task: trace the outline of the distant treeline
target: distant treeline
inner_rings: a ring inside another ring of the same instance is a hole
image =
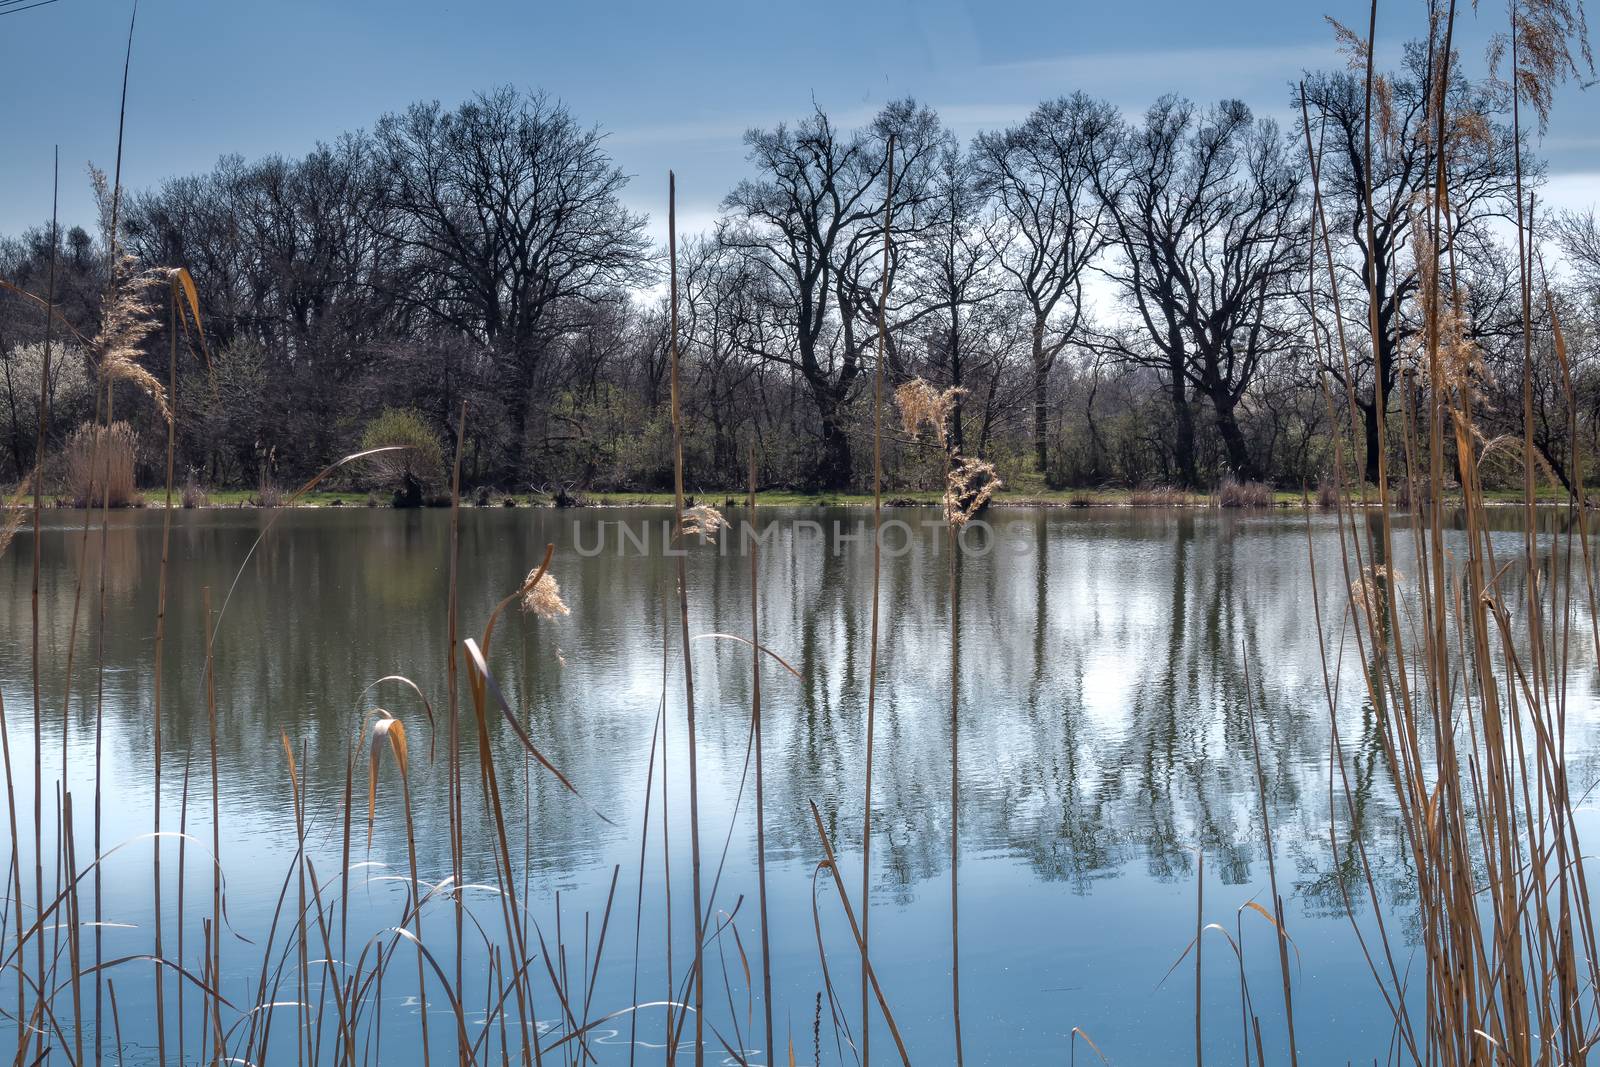
[[[742,486],[754,448],[763,485],[844,489],[870,481],[871,403],[882,313],[887,390],[917,377],[966,390],[951,422],[956,447],[991,460],[1014,488],[1266,481],[1297,489],[1329,476],[1340,427],[1348,477],[1374,479],[1385,420],[1427,418],[1430,372],[1421,355],[1423,264],[1444,252],[1461,290],[1441,373],[1473,381],[1482,436],[1522,431],[1522,289],[1506,219],[1516,216],[1514,145],[1504,87],[1451,75],[1442,156],[1427,95],[1429,51],[1412,46],[1401,68],[1379,78],[1370,112],[1362,73],[1312,72],[1288,91],[1298,121],[1284,130],[1233,100],[1206,106],[1168,95],[1134,118],[1080,92],[1043,102],[1019,124],[960,142],[924,104],[897,100],[861,129],[842,129],[822,110],[745,136],[749,174],[727,193],[711,231],[679,236],[678,266],[687,464],[692,489]],[[670,484],[668,263],[622,195],[629,181],[607,154],[605,137],[551,97],[501,87],[452,109],[421,102],[297,159],[226,157],[211,171],[125,194],[117,244],[146,265],[186,266],[197,283],[211,362],[184,355],[177,392],[179,475],[213,486],[292,482],[356,447],[384,409],[414,410],[453,452],[460,403],[468,404],[464,480],[515,492],[542,486],[652,489]],[[1600,302],[1600,240],[1593,217],[1534,215],[1551,269],[1532,295],[1534,438],[1556,478],[1571,479],[1572,434],[1591,455],[1600,416],[1595,340]],[[109,211],[94,227],[44,225],[0,242],[0,277],[43,296],[53,262],[62,322],[92,338],[108,281]],[[44,317],[29,301],[0,293],[0,472],[15,480],[34,466]],[[49,452],[96,411],[92,361],[68,329],[53,367]],[[130,401],[142,482],[161,481],[166,437],[147,407]],[[893,483],[927,484],[941,463],[898,434],[885,455]],[[1441,165],[1448,178],[1444,249],[1422,249]],[[165,376],[165,326],[148,336],[146,362]],[[1565,364],[1541,326],[1562,316]],[[1563,375],[1573,376],[1578,411],[1567,411]],[[1524,157],[1524,180],[1536,191],[1540,171]]]

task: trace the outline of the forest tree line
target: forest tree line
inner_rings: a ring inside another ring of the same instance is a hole
[[[1419,248],[1440,160],[1430,125],[1428,50],[1416,45],[1377,84],[1370,113],[1363,74],[1340,69],[1308,73],[1288,94],[1297,121],[1286,130],[1235,100],[1203,105],[1169,94],[1135,117],[1080,92],[1045,101],[1018,123],[960,142],[928,105],[895,100],[859,129],[840,124],[820,107],[792,122],[746,133],[747,174],[724,196],[713,228],[678,238],[679,341],[690,488],[740,487],[754,449],[763,486],[844,490],[870,483],[873,380],[881,342],[888,390],[915,378],[963,390],[950,421],[954,447],[992,461],[1011,488],[1166,485],[1205,489],[1228,479],[1300,488],[1329,476],[1336,426],[1347,427],[1349,477],[1376,480],[1385,426],[1417,410],[1428,385],[1419,361],[1421,264],[1447,254],[1463,289],[1461,323],[1484,437],[1523,432],[1521,294],[1509,219],[1516,215],[1516,153],[1503,85],[1451,77],[1443,162],[1450,192],[1443,249]],[[145,264],[187,267],[197,284],[209,358],[181,360],[176,399],[180,471],[212,487],[295,481],[359,446],[368,423],[393,408],[417,412],[451,452],[465,401],[464,480],[512,492],[544,487],[656,489],[671,485],[667,260],[624,195],[631,181],[608,155],[605,135],[551,96],[499,87],[452,109],[420,102],[294,159],[224,157],[213,170],[122,195],[115,244]],[[1600,236],[1593,216],[1543,215],[1526,146],[1522,165],[1550,268],[1534,306],[1536,328],[1559,314],[1579,411],[1569,419],[1561,360],[1544,339],[1533,345],[1534,440],[1555,478],[1570,484],[1573,454],[1593,455],[1600,426]],[[108,281],[111,212],[89,225],[43,225],[0,241],[0,277],[41,296],[51,285],[64,322],[93,337]],[[45,316],[15,293],[0,293],[0,470],[13,480],[33,469]],[[79,345],[59,334],[50,394],[49,453],[96,411],[93,371]],[[160,482],[166,435],[149,410],[114,401],[135,423],[144,480]],[[886,457],[893,484],[916,485],[932,468],[909,441],[892,434]],[[149,338],[151,367],[166,366],[162,329]]]

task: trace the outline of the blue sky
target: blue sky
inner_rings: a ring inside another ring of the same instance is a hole
[[[1323,13],[1364,28],[1367,6],[1352,0],[1314,2],[1127,0],[975,3],[967,0],[662,3],[625,0],[454,3],[413,0],[281,0],[271,5],[224,0],[142,0],[133,59],[123,183],[134,188],[209,167],[221,153],[293,155],[419,98],[451,103],[500,82],[543,88],[610,132],[611,152],[633,179],[628,199],[662,225],[667,167],[679,172],[680,220],[688,228],[706,223],[729,186],[744,172],[742,131],[804,114],[813,99],[847,122],[864,119],[887,99],[910,94],[933,104],[962,137],[1016,120],[1041,98],[1081,88],[1135,112],[1168,89],[1205,101],[1235,95],[1287,121],[1288,84],[1302,69],[1338,63]],[[122,0],[61,0],[0,19],[0,233],[48,219],[52,147],[61,144],[63,217],[91,220],[86,161],[111,165],[128,4]],[[1543,148],[1552,165],[1551,201],[1580,208],[1600,201],[1600,118],[1591,91],[1565,90]],[[1389,1],[1380,11],[1380,57],[1421,28],[1422,3]],[[1464,56],[1476,68],[1501,6],[1491,2],[1464,16]]]

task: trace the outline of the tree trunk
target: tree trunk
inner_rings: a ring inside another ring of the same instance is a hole
[[[951,312],[951,323],[949,341],[949,355],[951,386],[960,389],[963,385],[963,371],[960,345],[959,314],[957,308],[953,306]],[[963,412],[962,397],[958,394],[954,403],[951,416],[952,431],[952,440],[955,448],[959,453],[964,447]]]
[[[1099,386],[1098,377],[1099,372],[1097,367],[1092,378],[1084,409],[1084,417],[1090,440],[1090,454],[1089,477],[1096,482],[1103,481],[1103,459],[1105,452],[1104,445],[1099,433],[1093,410]]]
[[[1174,458],[1180,482],[1184,488],[1198,488],[1195,449],[1195,433],[1192,410],[1189,406],[1181,364],[1169,368],[1171,376],[1171,399],[1173,407],[1175,433]]]
[[[1048,460],[1047,429],[1047,394],[1049,369],[1044,352],[1043,339],[1044,320],[1036,317],[1032,340],[1034,421],[1035,458],[1038,472],[1048,486],[1050,482]]]
[[[1227,452],[1229,468],[1234,477],[1241,482],[1256,481],[1256,468],[1250,456],[1245,439],[1235,414],[1233,401],[1227,396],[1213,397],[1216,425]]]
[[[1369,483],[1375,485],[1379,482],[1380,475],[1379,458],[1381,447],[1379,428],[1379,412],[1375,402],[1360,404],[1363,415],[1365,438],[1365,480]]]
[[[818,459],[816,481],[818,488],[829,491],[844,491],[850,487],[852,472],[852,457],[849,436],[836,408],[830,406],[822,412],[821,425],[821,452]]]
[[[1395,385],[1393,371],[1397,341],[1393,338],[1389,324],[1393,312],[1385,312],[1382,316],[1374,368],[1374,394],[1369,402],[1360,404],[1363,410],[1365,438],[1365,480],[1374,486],[1380,481],[1380,467],[1379,460],[1383,445],[1381,432]]]
[[[409,469],[402,474],[401,485],[394,490],[392,501],[392,506],[396,508],[417,508],[423,505],[423,495],[422,486]]]

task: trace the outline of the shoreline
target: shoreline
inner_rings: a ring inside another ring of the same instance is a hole
[[[991,509],[1073,509],[1221,510],[1243,512],[1296,511],[1335,511],[1333,507],[1298,493],[1274,492],[1272,504],[1223,505],[1215,495],[1187,494],[1178,499],[1161,491],[1157,499],[1141,499],[1141,490],[1089,490],[1036,493],[998,494],[988,503]],[[584,495],[581,502],[559,506],[543,496],[503,495],[486,504],[462,500],[462,510],[537,509],[580,511],[672,507],[673,494],[653,492],[610,492]],[[398,510],[385,500],[370,501],[365,495],[316,490],[293,504],[260,504],[249,491],[226,491],[211,496],[204,502],[185,506],[174,497],[173,510],[270,510],[283,507],[314,510],[338,508],[369,510]],[[872,509],[871,494],[812,494],[778,491],[757,495],[757,507]],[[934,508],[943,504],[940,495],[930,492],[885,496],[883,509]],[[745,493],[688,493],[687,500],[736,511],[747,507]],[[160,490],[144,492],[141,502],[114,507],[117,511],[158,510],[164,506]],[[1483,501],[1485,506],[1497,508],[1526,506],[1519,490],[1499,492]],[[1571,507],[1570,497],[1544,492],[1534,503],[1540,508]],[[1381,506],[1376,498],[1363,499],[1345,499],[1344,506],[1366,510]],[[98,504],[86,509],[58,499],[45,505],[50,510],[99,510]],[[449,503],[426,504],[416,510],[448,510]],[[1463,506],[1458,498],[1446,498],[1450,508]],[[8,505],[0,500],[0,512],[11,506],[30,508],[32,504]],[[1398,511],[1412,510],[1392,500],[1390,505]]]

